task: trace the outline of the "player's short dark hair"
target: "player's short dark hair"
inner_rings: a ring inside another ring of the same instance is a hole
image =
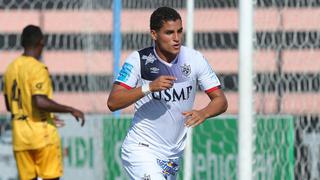
[[[40,28],[40,27],[33,25],[27,25],[23,30],[21,37],[21,44],[24,48],[31,47],[35,47],[43,37],[44,37],[42,32]]]
[[[153,30],[157,31],[160,30],[164,23],[164,22],[168,21],[172,21],[181,20],[181,16],[180,15],[175,9],[168,7],[159,7],[159,8],[155,10],[152,14],[150,18],[150,29]]]

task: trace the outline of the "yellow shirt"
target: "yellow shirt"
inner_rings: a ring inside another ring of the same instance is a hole
[[[13,116],[12,122],[13,128],[13,147],[15,151],[24,150],[37,149],[56,142],[59,137],[57,129],[52,122],[53,116],[51,113],[39,110],[32,103],[32,95],[45,95],[52,99],[52,83],[46,66],[34,58],[27,56],[20,56],[10,64],[4,74],[4,88],[3,92],[7,96],[10,109]]]

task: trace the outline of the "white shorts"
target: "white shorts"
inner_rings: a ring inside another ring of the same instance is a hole
[[[123,166],[125,170],[129,175],[130,179],[135,180],[175,180],[177,176],[177,172],[179,167],[179,158],[173,160],[165,159],[159,159],[152,150],[148,147],[144,145],[130,145],[130,147],[126,146],[121,148],[121,154]]]

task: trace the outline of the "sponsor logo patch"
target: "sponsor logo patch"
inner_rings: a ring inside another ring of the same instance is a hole
[[[160,69],[156,67],[151,67],[150,69],[150,73],[157,74],[158,74]]]
[[[179,170],[179,168],[178,159],[174,159],[164,160],[157,159],[157,162],[160,167],[161,167],[163,175],[168,176],[168,175],[172,175],[175,176]]]
[[[132,72],[133,67],[134,66],[128,63],[125,63],[122,67],[121,71],[120,71],[117,79],[121,81],[126,82],[129,78]]]
[[[144,174],[143,178],[141,179],[146,180],[151,180],[151,179],[150,175]]]
[[[36,86],[36,88],[40,90],[41,88],[42,90],[43,83],[37,83]]]

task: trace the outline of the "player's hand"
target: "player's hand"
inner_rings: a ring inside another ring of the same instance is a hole
[[[200,111],[196,110],[192,110],[190,111],[185,112],[181,113],[186,117],[186,120],[185,125],[188,127],[192,127],[192,128],[202,123],[206,120],[205,115],[205,114]]]
[[[55,115],[54,116],[53,121],[56,126],[56,127],[60,128],[65,126],[65,124],[63,120],[59,119],[59,117]]]
[[[174,83],[174,82],[176,79],[176,77],[172,76],[162,75],[164,76],[161,76],[156,79],[149,84],[149,85],[151,92],[155,92],[168,89],[172,87]]]
[[[84,113],[81,111],[76,109],[72,109],[71,114],[75,117],[78,122],[81,121],[81,125],[82,127],[85,123]]]

